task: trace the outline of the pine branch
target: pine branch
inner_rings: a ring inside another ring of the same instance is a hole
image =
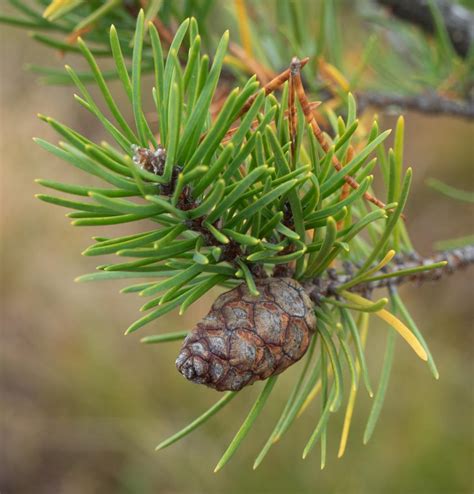
[[[409,257],[405,256],[396,258],[396,266],[391,271],[385,268],[369,278],[354,286],[349,290],[370,295],[375,289],[401,285],[410,282],[421,283],[438,280],[465,268],[474,263],[474,245],[469,245],[461,248],[444,251],[430,258],[420,258],[416,253]],[[329,297],[337,295],[339,288],[352,280],[357,269],[353,263],[348,262],[343,265],[347,274],[339,274],[333,269],[328,270],[324,276],[317,278],[306,284],[305,288],[314,302],[319,303],[323,297]],[[416,271],[417,268],[442,263],[447,263],[434,269],[422,271]]]
[[[79,91],[76,100],[97,118],[109,135],[108,141],[97,143],[52,118],[41,116],[62,138],[58,146],[37,138],[38,144],[53,155],[106,184],[98,186],[68,184],[42,179],[39,184],[77,199],[40,193],[42,201],[75,210],[68,215],[76,226],[104,226],[146,221],[147,226],[131,235],[94,237],[94,243],[83,252],[88,256],[117,255],[119,261],[100,265],[95,273],[79,277],[77,281],[138,279],[121,291],[149,298],[140,309],[147,313],[128,327],[126,334],[136,331],[179,307],[180,315],[216,285],[232,289],[221,295],[211,309],[217,317],[204,318],[209,323],[218,322],[223,336],[211,341],[234,352],[246,374],[230,374],[225,389],[237,389],[249,383],[248,368],[262,379],[270,378],[218,467],[222,466],[236,450],[263,407],[278,374],[307,353],[307,366],[292,392],[269,444],[286,432],[297,415],[322,389],[324,409],[303,453],[305,457],[320,436],[325,449],[328,418],[341,407],[344,397],[344,368],[349,369],[352,390],[357,388],[359,367],[367,391],[373,396],[362,343],[366,334],[367,313],[374,312],[402,336],[421,359],[426,360],[435,378],[438,374],[427,345],[392,286],[407,281],[434,279],[474,262],[474,247],[452,250],[430,260],[401,259],[393,272],[384,270],[397,251],[409,252],[413,250],[402,216],[411,185],[412,169],[403,170],[404,118],[397,121],[393,149],[386,150],[384,143],[390,131],[381,131],[376,120],[368,131],[358,127],[356,100],[348,93],[346,117],[330,117],[331,135],[324,134],[313,116],[314,105],[308,100],[298,71],[308,59],[293,64],[261,88],[253,76],[239,88],[228,92],[217,113],[213,108],[222,87],[221,71],[227,54],[228,32],[221,37],[214,56],[201,54],[201,40],[196,19],[185,19],[178,28],[165,57],[157,26],[146,22],[145,12],[139,12],[132,44],[124,43],[113,26],[110,31],[110,48],[115,64],[116,74],[130,103],[133,119],[128,120],[113,95],[91,49],[79,39],[76,47],[83,55],[100,93],[97,100],[70,66],[66,70]],[[214,370],[219,381],[219,367],[209,368],[204,346],[189,346],[192,362],[180,367],[187,378],[203,384]],[[150,45],[155,79],[153,94],[159,125],[148,122],[143,104],[142,77],[148,63],[143,57]],[[230,393],[184,429],[159,446],[169,445],[200,425],[230,401]],[[385,187],[386,206],[373,198],[372,172],[378,164]],[[370,437],[383,400],[384,387],[379,386],[365,437]],[[375,287],[390,287],[388,297],[372,303],[354,292],[370,293]],[[147,337],[143,342],[160,343],[182,339],[183,331]],[[407,325],[383,308],[390,300],[395,312],[403,312]],[[389,345],[382,378],[388,380],[392,356]],[[346,271],[329,269],[342,258],[350,260]],[[315,302],[324,302],[323,306],[312,306],[301,287],[302,280]],[[186,65],[178,57],[183,45],[189,48]],[[263,297],[259,313],[248,296]],[[228,315],[242,331],[229,332]],[[315,338],[309,338],[316,328],[320,344],[315,351]],[[363,201],[370,196],[378,207],[374,209]],[[226,352],[221,363],[234,366]],[[131,70],[126,69],[127,50],[132,61]],[[295,280],[274,280],[278,274]],[[375,265],[388,245],[391,250]],[[256,372],[261,362],[268,373]],[[267,444],[258,459],[259,463],[268,450]],[[276,366],[272,351],[282,361]],[[354,189],[343,192],[346,182]],[[362,317],[356,322],[353,311]],[[294,287],[292,298],[286,292]]]
[[[448,99],[433,92],[412,96],[407,96],[388,93],[366,92],[358,94],[358,101],[360,110],[370,105],[382,108],[394,106],[419,112],[428,114],[449,115],[469,119],[474,119],[474,101],[459,101]]]
[[[442,16],[447,32],[455,50],[461,57],[466,58],[468,54],[470,46],[474,40],[474,16],[469,10],[458,4],[447,0],[436,0],[436,4]],[[436,28],[429,1],[425,0],[376,0],[380,5],[387,6],[395,16],[418,26],[426,32],[431,34],[435,32]]]

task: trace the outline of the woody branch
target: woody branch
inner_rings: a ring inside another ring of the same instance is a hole
[[[354,286],[349,290],[371,296],[370,295],[375,289],[401,285],[410,282],[419,284],[430,281],[436,281],[474,264],[474,245],[469,245],[462,248],[447,250],[429,258],[422,258],[415,254],[408,256],[399,256],[395,258],[395,266],[390,271],[387,267],[371,276],[371,281],[364,281]],[[334,269],[330,269],[322,276],[309,281],[305,285],[306,290],[314,302],[319,303],[322,297],[335,296],[339,287],[353,279],[357,266],[351,263],[344,263],[345,274],[340,274]],[[411,273],[403,272],[422,266],[427,266],[443,262],[447,264],[435,269]],[[391,277],[385,277],[389,272]]]

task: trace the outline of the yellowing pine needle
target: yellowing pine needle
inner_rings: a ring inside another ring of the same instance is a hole
[[[341,458],[344,454],[346,447],[354,408],[357,394],[357,388],[351,387],[350,393],[345,414],[343,426],[339,448],[337,458]],[[357,364],[357,371],[361,370],[360,369],[358,363]]]
[[[235,0],[235,5],[238,23],[239,29],[240,38],[244,49],[248,57],[252,58],[253,56],[251,36],[249,25],[249,20],[245,3],[245,0]]]
[[[350,84],[340,71],[336,67],[331,64],[327,62],[322,58],[319,58],[318,63],[319,72],[320,71],[324,78],[328,79],[335,84],[341,88],[344,92],[348,92],[350,88]]]
[[[246,65],[240,60],[238,58],[231,55],[225,55],[224,59],[224,63],[239,70],[241,70],[246,71],[247,69]]]
[[[338,452],[338,458],[341,458],[344,454],[346,447],[350,429],[358,388],[351,387],[345,415]],[[368,313],[363,313],[361,319],[361,340],[362,348],[365,348],[368,331],[368,321],[369,317]],[[359,378],[361,369],[358,359],[356,362],[356,372],[357,378]]]
[[[52,0],[48,7],[44,10],[43,15],[44,18],[50,21],[56,20],[56,19],[83,3],[83,0]]]
[[[373,274],[378,272],[383,268],[392,260],[396,253],[394,249],[389,250],[382,260],[375,266],[368,270],[356,276],[347,282],[341,285],[338,289],[339,292],[341,292],[360,283]]]
[[[322,386],[322,383],[320,379],[319,379],[311,391],[306,398],[298,413],[297,414],[297,418],[299,418],[306,410],[310,404],[317,396],[321,390]]]
[[[322,389],[322,381],[320,377],[313,388],[307,396],[305,400],[297,413],[296,418],[298,418],[304,413],[311,403],[318,395]],[[327,378],[329,379],[332,375],[333,370],[330,362],[327,366],[326,371]]]
[[[322,382],[320,378],[306,398],[297,414],[297,419],[304,413],[311,403],[319,394],[322,388]],[[327,374],[328,378],[332,376],[332,368],[329,363],[327,369]]]
[[[383,309],[374,313],[393,327],[405,340],[422,360],[427,361],[428,359],[428,355],[420,342],[405,324],[387,310]],[[373,305],[371,301],[352,292],[345,291],[341,294],[347,299],[362,306],[366,306]]]
[[[396,253],[395,250],[391,249],[393,250],[389,250],[382,260],[374,267],[369,270],[366,271],[365,274],[370,274],[370,275],[376,272],[381,270],[384,267],[392,260]]]

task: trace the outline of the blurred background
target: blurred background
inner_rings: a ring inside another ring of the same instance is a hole
[[[3,494],[161,493],[165,494],[210,493],[382,493],[447,494],[468,493],[474,490],[473,353],[473,271],[461,272],[438,283],[403,287],[401,292],[431,348],[441,375],[437,383],[423,364],[406,345],[399,343],[385,406],[371,443],[362,446],[362,435],[370,406],[369,399],[360,391],[346,457],[338,461],[336,455],[343,413],[338,413],[329,428],[329,455],[325,471],[319,469],[318,447],[304,462],[300,459],[303,446],[319,412],[315,406],[270,453],[256,473],[250,467],[279,415],[298,364],[281,378],[266,411],[229,465],[216,475],[211,471],[240,425],[261,386],[247,388],[231,405],[186,439],[157,454],[154,445],[191,421],[217,399],[216,392],[188,383],[175,370],[174,362],[179,343],[148,347],[139,343],[140,337],[161,331],[189,329],[206,313],[216,293],[211,293],[181,319],[173,312],[139,334],[123,337],[123,331],[137,315],[138,300],[132,295],[119,295],[120,283],[75,284],[74,277],[95,270],[96,259],[79,256],[99,230],[72,228],[60,209],[40,203],[32,196],[41,190],[33,181],[39,177],[79,183],[79,172],[35,146],[31,137],[40,136],[56,143],[57,136],[35,116],[38,112],[48,114],[99,141],[105,135],[94,119],[73,102],[73,88],[39,86],[34,75],[21,70],[26,61],[42,62],[54,56],[52,52],[32,43],[24,33],[4,26],[0,28],[1,264],[1,433],[0,490]],[[441,196],[423,184],[428,177],[435,177],[460,188],[473,189],[474,124],[458,119],[410,114],[406,116],[406,164],[413,166],[415,182],[406,213],[408,228],[419,252],[428,256],[435,241],[470,234],[473,226],[473,209]],[[368,343],[372,346],[370,366],[376,384],[381,361],[386,327],[373,323]],[[381,117],[382,128],[394,127],[395,117]],[[116,226],[114,234],[129,232],[125,226]]]

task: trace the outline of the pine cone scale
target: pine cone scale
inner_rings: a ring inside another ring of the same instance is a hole
[[[304,290],[296,281],[288,278],[267,278],[256,282],[260,295],[252,295],[245,283],[219,296],[206,317],[201,320],[185,340],[176,362],[177,369],[188,379],[199,384],[204,384],[219,391],[230,390],[236,391],[259,380],[264,380],[271,376],[282,372],[301,358],[307,350],[312,333],[316,328],[316,320],[311,302]]]

